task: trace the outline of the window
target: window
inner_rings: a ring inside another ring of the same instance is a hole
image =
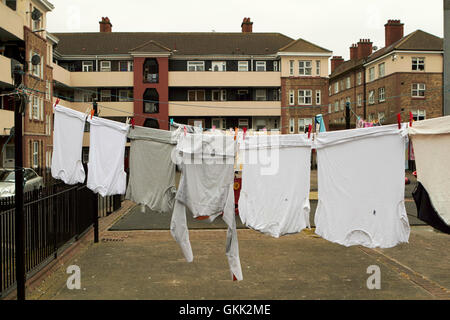
[[[385,118],[385,113],[383,112],[379,112],[378,114],[378,118],[379,122],[382,122],[380,123],[384,122]]]
[[[380,78],[385,76],[385,63],[380,63],[378,66],[378,74]]]
[[[188,90],[188,101],[205,101],[205,91],[203,90]]]
[[[362,83],[362,72],[358,72],[357,75],[357,85],[361,85]]]
[[[85,72],[93,72],[93,61],[83,61],[82,64],[82,71]]]
[[[119,71],[124,72],[130,71],[129,70],[129,62],[127,61],[119,61]]]
[[[415,71],[424,71],[425,69],[424,58],[422,57],[413,57],[412,60],[412,70]]]
[[[280,89],[273,89],[272,92],[272,100],[275,101],[280,101]]]
[[[256,71],[266,71],[266,62],[264,61],[256,61]]]
[[[223,123],[224,122],[222,118],[213,118],[212,121],[212,127],[214,127],[218,129],[222,129],[224,128]]]
[[[144,102],[143,107],[143,112],[146,113],[159,113],[159,95],[158,91],[154,88],[147,88],[144,93],[143,98]],[[155,119],[156,123],[151,119],[147,118],[144,123],[144,126],[148,125],[154,128],[159,128],[159,125]]]
[[[289,131],[290,133],[294,133],[295,120],[294,118],[290,118],[289,125]]]
[[[100,64],[100,71],[103,72],[110,72],[111,70],[111,61],[101,61]]]
[[[32,20],[32,31],[42,30],[42,14],[35,6],[32,11],[36,10],[37,11],[41,14],[41,17],[37,20]]]
[[[45,83],[46,88],[45,93],[45,99],[48,101],[50,101],[51,95],[50,87],[50,83],[47,79]]]
[[[238,64],[238,71],[244,72],[248,71],[248,61],[239,61]]]
[[[426,111],[424,110],[412,110],[412,113],[414,121],[426,120]]]
[[[299,118],[298,121],[298,133],[304,133],[307,128],[310,126],[308,125],[312,125],[312,118]]]
[[[348,77],[346,79],[346,87],[348,90],[351,86],[351,79],[352,78]]]
[[[423,98],[425,97],[425,84],[423,83],[413,83],[412,86],[412,97],[416,97]]]
[[[345,106],[345,101],[346,100],[342,99],[340,101],[340,109],[341,111],[344,110]]]
[[[378,96],[379,102],[384,102],[385,100],[385,88],[383,87],[381,88],[379,88],[378,91]]]
[[[290,65],[289,69],[289,73],[291,76],[294,75],[294,60],[290,60],[289,63],[289,67]]]
[[[311,105],[312,103],[312,90],[298,90],[298,104],[301,105]]]
[[[97,94],[95,93],[87,92],[83,92],[82,96],[83,98],[83,102],[93,102],[94,99],[97,99]]]
[[[295,95],[294,90],[289,90],[289,105],[294,105],[295,101]]]
[[[320,76],[320,60],[316,60],[316,75],[319,76]]]
[[[214,72],[221,71],[226,71],[226,62],[224,61],[213,61],[212,64],[212,71],[216,71]]]
[[[226,95],[226,90],[212,90],[212,101],[226,101],[227,96]]]
[[[266,101],[267,99],[266,94],[266,90],[264,89],[256,89],[255,96],[255,100],[258,101]]]
[[[42,73],[42,69],[41,66],[43,64],[42,62],[42,58],[39,54],[35,52],[31,52],[30,62],[32,74],[33,75],[40,78]],[[33,55],[34,57],[35,55],[39,56],[41,59],[39,64],[35,65],[34,65],[31,63]]]
[[[302,61],[304,60],[300,60],[299,63],[299,75],[311,75],[312,73],[312,61],[308,60]]]
[[[240,128],[244,128],[244,127],[248,128],[248,119],[238,119],[238,127]]]
[[[338,112],[339,110],[339,102],[337,99],[335,102],[335,112]]]
[[[357,97],[357,106],[360,107],[362,106],[362,94],[358,94]]]
[[[204,71],[204,61],[188,61],[187,67],[187,71]]]
[[[245,101],[249,100],[248,94],[248,90],[237,90],[237,100],[240,101]]]
[[[132,61],[128,61],[128,70],[129,72],[133,71],[134,67],[134,62]]]
[[[375,102],[375,92],[376,91],[372,90],[370,91],[369,92],[369,104],[374,104]]]
[[[332,87],[333,86],[329,85],[328,92],[329,92],[329,96],[331,96],[332,92]]]
[[[144,113],[158,113],[159,111],[159,104],[156,102],[150,102],[146,101],[145,103],[144,101]]]
[[[374,67],[370,67],[372,68],[369,68],[369,81],[373,81],[375,78],[375,72]]]
[[[316,105],[320,105],[321,103],[321,90],[316,90]]]
[[[100,101],[105,102],[110,102],[111,100],[111,90],[101,90],[100,93]]]
[[[130,90],[119,90],[119,100],[120,102],[124,102],[131,101],[132,99],[132,91]]]
[[[278,61],[273,61],[273,71],[275,72],[279,71],[279,67],[278,69],[279,64]]]
[[[40,105],[39,98],[37,96],[33,96],[32,99],[32,118],[38,120],[39,120],[39,111]]]
[[[339,91],[339,82],[336,82],[334,85],[334,92],[336,95]]]
[[[328,113],[331,113],[332,111],[332,107],[331,103],[329,103],[328,108]]]
[[[39,141],[33,141],[33,157],[32,162],[33,168],[37,168],[39,164],[38,160],[40,159],[38,158],[39,152]]]

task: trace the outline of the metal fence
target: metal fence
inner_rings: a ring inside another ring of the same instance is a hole
[[[28,278],[37,272],[54,259],[67,243],[78,239],[93,223],[95,215],[95,204],[97,199],[98,211],[98,216],[103,217],[120,208],[122,196],[99,197],[84,185],[69,186],[62,184],[55,184],[48,187],[24,194],[25,236],[25,267]],[[0,200],[0,297],[4,296],[14,289],[16,280],[15,267],[15,220],[14,197]]]

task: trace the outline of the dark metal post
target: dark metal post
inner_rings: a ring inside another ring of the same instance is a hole
[[[24,207],[24,196],[23,192],[24,188],[23,153],[22,129],[22,116],[25,103],[23,94],[22,93],[17,97],[19,97],[18,101],[15,100],[14,116],[15,122],[14,132],[15,134],[15,185],[15,247],[16,269],[17,293],[17,300],[21,301],[25,300],[25,284],[26,280],[25,261],[25,230]]]
[[[345,116],[346,122],[346,129],[350,129],[350,104],[348,101],[346,104],[346,112]]]
[[[99,241],[99,230],[98,211],[98,204],[99,198],[98,193],[94,193],[93,196],[93,216],[94,236],[94,243],[98,243]],[[97,116],[98,114],[98,109],[96,100],[94,98],[93,103],[94,115]]]

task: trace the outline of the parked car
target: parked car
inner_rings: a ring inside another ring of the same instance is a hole
[[[0,198],[10,197],[15,195],[15,171],[12,169],[6,169],[0,168]],[[25,186],[24,187],[24,192],[32,191],[40,188],[44,186],[43,178],[36,173],[33,169],[29,168],[25,168],[24,175]]]

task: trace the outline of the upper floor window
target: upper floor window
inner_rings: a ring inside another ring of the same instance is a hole
[[[378,96],[379,102],[384,102],[385,100],[385,89],[386,88],[382,87],[378,89]]]
[[[358,72],[357,75],[357,85],[361,85],[362,83],[362,72]]]
[[[133,91],[131,90],[119,90],[119,101],[121,102],[125,102],[132,101],[133,95]]]
[[[272,92],[272,100],[275,101],[279,101],[280,99],[280,89],[273,89]]]
[[[314,119],[310,118],[299,118],[298,121],[298,133],[302,133],[306,132],[307,128],[309,128],[309,125],[312,125],[313,121],[312,120]]]
[[[331,96],[332,92],[332,87],[330,84],[328,90],[329,96]]]
[[[205,101],[205,90],[188,90],[188,101]]]
[[[301,105],[311,105],[312,103],[312,90],[298,90],[298,104]]]
[[[320,76],[320,69],[321,65],[320,61],[321,62],[320,60],[316,60],[316,75],[319,76]]]
[[[295,93],[294,90],[289,90],[289,105],[294,105],[295,101],[295,96],[294,98]]]
[[[256,61],[256,71],[266,71],[266,61]]]
[[[335,109],[334,107],[335,112],[338,112],[339,110],[339,102],[337,99],[335,102]]]
[[[412,97],[418,97],[422,98],[425,97],[425,84],[423,83],[413,83],[412,86]]]
[[[340,104],[340,110],[344,110],[345,106],[345,100],[343,99],[341,99]]]
[[[32,75],[37,77],[42,78],[43,76],[43,63],[42,58],[38,53],[31,51],[30,54],[30,61],[31,71]],[[31,63],[33,56],[39,56],[40,60],[38,64],[35,65]]]
[[[339,91],[339,82],[335,82],[334,87],[334,92],[336,95]]]
[[[93,70],[93,61],[83,61],[82,64],[82,71],[85,72],[92,72]]]
[[[32,31],[42,30],[43,28],[42,22],[43,18],[43,16],[41,12],[35,7],[34,6],[33,11],[36,11],[40,13],[40,18],[36,20],[32,20]]]
[[[294,75],[294,60],[290,60],[289,63],[289,73],[290,75]]]
[[[145,91],[143,96],[144,104],[143,112],[146,113],[159,113],[159,96],[158,91],[154,88],[147,88]]]
[[[153,58],[147,58],[144,63],[144,67],[143,72],[144,82],[154,83],[158,83],[159,79],[159,65],[157,59]]]
[[[226,101],[227,99],[226,90],[222,89],[223,90],[212,90],[212,101]]]
[[[379,112],[378,114],[378,118],[379,122],[383,123],[385,119],[385,113],[383,112]]]
[[[412,70],[415,71],[424,71],[425,69],[425,64],[424,62],[425,58],[421,57],[413,57],[412,60]]]
[[[369,91],[369,95],[368,100],[369,100],[369,104],[374,104],[375,102],[375,92],[376,91],[373,90]]]
[[[273,60],[273,71],[275,72],[279,71],[279,63],[276,59],[274,62]]]
[[[111,61],[100,61],[100,71],[103,72],[110,72],[111,70]]]
[[[294,118],[290,118],[289,125],[289,131],[290,133],[294,133],[295,127],[295,120]]]
[[[348,90],[351,86],[351,80],[350,76],[346,78],[346,87]]]
[[[374,67],[370,67],[372,68],[369,68],[369,81],[373,81],[375,78],[375,71]]]
[[[384,63],[380,63],[378,66],[378,73],[379,77],[384,77],[385,75],[385,63],[383,62]]]
[[[248,90],[237,90],[237,95],[236,97],[237,101],[245,101],[250,100],[249,94]]]
[[[244,72],[248,71],[248,61],[238,61],[238,71],[240,71]]]
[[[267,93],[265,89],[256,89],[255,96],[255,100],[258,101],[266,101],[267,99]]]
[[[119,71],[124,72],[134,71],[133,70],[133,61],[120,61],[119,64]]]
[[[224,61],[213,61],[212,64],[212,71],[226,71],[226,62]]]
[[[308,60],[302,61],[304,60],[300,60],[299,63],[299,75],[311,75],[312,73],[312,61]]]
[[[205,69],[204,65],[204,61],[188,61],[187,67],[187,71],[204,71]]]
[[[362,98],[362,94],[358,94],[357,97],[357,105],[358,107],[362,106],[362,100],[363,100]]]
[[[100,93],[100,100],[104,102],[110,102],[111,100],[111,90],[101,90]]]
[[[316,105],[320,105],[321,103],[321,90],[316,90]]]

